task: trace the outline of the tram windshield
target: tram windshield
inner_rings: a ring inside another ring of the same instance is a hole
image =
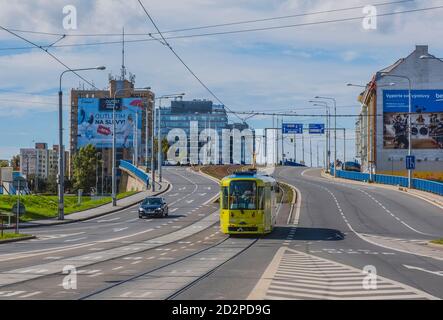
[[[257,188],[255,181],[232,181],[230,185],[230,202],[229,200],[231,210],[256,210],[256,206]]]

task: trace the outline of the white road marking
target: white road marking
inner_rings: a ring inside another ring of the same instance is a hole
[[[130,227],[125,227],[121,228],[115,228],[114,227],[113,232],[120,232],[125,230],[129,228]]]
[[[41,291],[37,291],[35,292],[29,293],[21,296],[18,298],[28,298],[42,293]]]
[[[443,271],[433,271],[427,270],[423,268],[406,265],[402,265],[408,269],[413,270],[417,270],[432,274],[439,276],[443,276]]]
[[[104,223],[109,222],[116,221],[121,219],[121,217],[117,217],[115,218],[104,220],[100,220],[96,222],[100,223]]]
[[[120,267],[116,267],[112,269],[112,270],[116,271],[124,268],[123,266],[118,266]]]
[[[82,238],[70,239],[63,241],[65,242],[76,242],[82,240],[87,239],[87,237],[80,237]]]
[[[364,284],[367,274],[361,270],[356,268],[285,247],[281,247],[276,254],[259,281],[248,297],[248,299],[258,300],[267,299],[327,299],[331,300],[350,299],[359,299],[366,300],[379,299],[383,300],[392,299],[429,299],[433,300],[437,298],[423,291],[387,278],[377,276],[376,287],[371,289],[364,288]]]

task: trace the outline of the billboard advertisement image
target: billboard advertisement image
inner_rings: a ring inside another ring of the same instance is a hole
[[[412,90],[411,132],[412,138],[412,149],[443,149],[443,90]],[[384,149],[408,149],[409,145],[408,133],[409,109],[409,90],[384,90],[383,95],[384,129]]]
[[[78,104],[78,140],[77,149],[90,144],[97,148],[112,148],[113,132],[113,117],[114,99],[80,98]],[[134,137],[136,133],[138,137],[138,141],[141,141],[142,123],[142,111],[144,107],[143,100],[139,98],[125,98],[121,99],[115,99],[116,148],[132,148],[134,145]]]

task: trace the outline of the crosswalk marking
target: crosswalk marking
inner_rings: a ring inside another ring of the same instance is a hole
[[[367,274],[359,269],[285,247],[281,247],[255,287],[247,299],[258,300],[268,299],[270,300],[279,299],[283,300],[308,299],[350,300],[354,299],[371,300],[379,299],[383,300],[390,299],[438,299],[422,291],[401,283],[376,275],[376,288],[370,289],[365,289],[363,284]]]

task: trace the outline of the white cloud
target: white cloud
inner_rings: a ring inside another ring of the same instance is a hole
[[[437,54],[443,51],[441,10],[379,18],[379,28],[375,31],[362,30],[361,21],[357,21],[211,37],[170,40],[171,44],[198,75],[228,105],[238,110],[265,109],[289,106],[306,106],[309,99],[318,94],[337,96],[340,105],[354,105],[359,90],[345,87],[346,82],[365,83],[378,70],[409,54],[417,43],[429,44],[431,52]],[[367,1],[349,0],[340,1],[310,0],[168,0],[144,0],[145,4],[162,30],[294,14],[365,5]],[[31,52],[0,52],[0,89],[10,88],[28,92],[53,92],[53,96],[45,97],[0,92],[0,110],[4,114],[15,116],[29,116],[28,111],[56,111],[58,78],[63,68],[43,52],[35,50]],[[127,44],[127,68],[136,74],[138,86],[151,86],[157,93],[186,92],[188,98],[211,98],[168,50],[157,42]],[[136,1],[110,0],[71,0],[69,4],[76,4],[78,11],[78,33],[119,33],[124,25],[127,32],[150,32],[155,31]],[[62,33],[63,6],[68,4],[65,0],[0,0],[0,25],[30,30]],[[119,74],[121,48],[118,44],[110,46],[52,49],[54,53],[71,67],[86,67],[104,64],[109,69],[105,72],[89,72],[83,74],[101,88],[107,88],[107,73]],[[311,22],[361,16],[361,9],[347,12],[314,15],[264,23],[191,31],[191,34],[216,31]],[[380,8],[379,13],[422,7],[443,5],[441,0],[428,0]],[[61,44],[117,40],[121,37],[67,37]],[[26,44],[0,31],[0,47],[21,46]],[[26,34],[26,37],[40,44],[54,42],[58,38]],[[62,81],[65,89],[79,86],[79,79],[70,74]],[[49,104],[4,103],[1,99],[30,100]],[[129,40],[142,37],[127,36]]]

